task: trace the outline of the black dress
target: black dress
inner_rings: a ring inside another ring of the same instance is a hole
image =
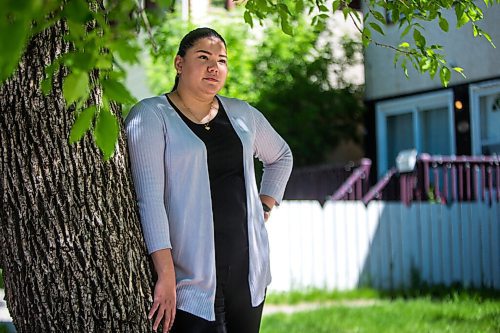
[[[190,129],[204,142],[207,152],[207,158],[211,195],[214,226],[215,250],[216,267],[226,266],[242,262],[248,255],[247,206],[246,199],[246,192],[243,165],[243,149],[242,144],[227,115],[220,101],[217,115],[209,122],[210,130],[206,129],[204,125],[195,123],[188,119],[169,99],[170,103]]]

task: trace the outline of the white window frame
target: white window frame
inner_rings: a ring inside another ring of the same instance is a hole
[[[449,150],[453,156],[456,150],[455,138],[454,113],[454,97],[452,89],[447,90],[394,99],[377,103],[375,108],[376,116],[376,128],[377,158],[378,176],[381,177],[386,173],[389,167],[387,161],[387,117],[395,115],[411,113],[413,125],[413,141],[415,144],[415,148],[420,154],[422,142],[421,141],[419,113],[431,109],[443,107],[447,107],[448,113],[448,121],[450,137],[450,145]]]
[[[482,147],[480,123],[480,98],[488,95],[500,93],[500,80],[492,80],[494,81],[489,81],[471,85],[469,87],[469,91],[471,110],[470,108],[471,131],[472,155],[482,155]]]

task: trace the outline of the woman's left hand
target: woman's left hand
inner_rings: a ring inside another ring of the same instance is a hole
[[[268,209],[272,209],[276,203],[275,199],[269,196],[265,195],[260,195],[260,199],[263,205],[264,207],[264,205],[268,207],[270,208]],[[266,223],[269,218],[272,211],[264,211],[264,220]]]
[[[270,216],[270,212],[264,212],[264,221],[267,222],[267,220],[268,220]]]

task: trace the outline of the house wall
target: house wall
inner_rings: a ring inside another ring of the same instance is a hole
[[[421,23],[427,29],[423,32],[428,44],[442,44],[450,66],[456,66],[464,68],[467,78],[463,78],[460,74],[453,72],[450,84],[456,85],[500,76],[500,8],[499,4],[485,10],[483,1],[478,2],[478,6],[482,8],[484,13],[484,20],[479,23],[480,27],[490,34],[497,49],[493,48],[485,38],[474,38],[470,23],[458,30],[455,29],[456,21],[454,10],[447,11],[445,15],[450,25],[449,33],[444,33],[439,27],[437,23]],[[419,75],[410,64],[408,70],[410,79],[406,78],[399,64],[394,66],[393,62],[394,54],[392,50],[371,44],[365,51],[365,75],[366,89],[365,96],[366,100],[372,100],[401,95],[426,90],[440,88],[441,85],[438,74],[432,81],[428,74]],[[382,36],[376,32],[372,32],[372,37],[378,42],[396,46],[405,41],[413,41],[412,32],[406,35],[404,39],[399,38],[400,32],[395,25],[385,27],[386,35]]]

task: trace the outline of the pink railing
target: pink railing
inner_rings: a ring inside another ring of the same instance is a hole
[[[368,187],[368,182],[370,169],[372,163],[370,159],[363,158],[361,161],[360,166],[354,170],[352,174],[349,177],[338,189],[330,198],[332,200],[361,200],[365,189]]]
[[[432,156],[428,154],[420,154],[417,159],[416,169],[412,172],[400,174],[393,168],[373,187],[363,196],[362,201],[366,204],[375,199],[397,200],[408,204],[414,201],[430,201],[440,203],[446,203],[460,201],[500,201],[500,158],[496,156]],[[388,195],[392,187],[398,187],[398,191],[391,192],[397,195]]]

